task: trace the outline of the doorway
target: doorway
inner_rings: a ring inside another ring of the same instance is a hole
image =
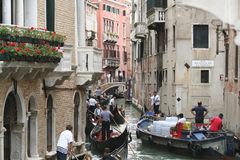
[[[24,124],[19,121],[22,119],[22,112],[20,102],[18,95],[13,92],[10,92],[7,97],[4,108],[4,122],[3,124],[6,131],[4,134],[4,159],[8,160],[11,159],[17,159],[21,160],[22,159],[22,155],[23,145],[22,147],[23,141],[22,143],[23,137],[23,132]]]

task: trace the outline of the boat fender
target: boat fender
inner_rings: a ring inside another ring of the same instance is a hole
[[[152,136],[149,136],[148,139],[149,142],[152,142]]]
[[[192,153],[195,158],[200,152],[201,154],[202,148],[199,144],[194,144],[196,145],[192,145],[191,149],[192,147]]]

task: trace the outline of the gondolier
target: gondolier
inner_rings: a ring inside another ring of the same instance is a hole
[[[113,95],[109,103],[109,109],[111,112],[112,114],[114,110],[116,106],[115,98],[116,100],[116,95]]]
[[[109,139],[110,135],[110,118],[113,117],[114,117],[112,113],[108,110],[107,111],[107,107],[105,106],[103,106],[103,111],[101,112],[102,124],[102,139],[103,141],[106,140],[106,131],[107,133],[107,139]]]
[[[65,160],[67,159],[67,155],[69,155],[69,157],[72,153],[72,146],[73,138],[72,131],[72,127],[71,125],[67,125],[65,130],[60,134],[57,145],[57,160]]]
[[[153,105],[154,110],[154,114],[159,114],[160,112],[159,108],[160,106],[160,96],[156,94],[158,93],[155,91],[154,90],[154,95],[151,97]]]

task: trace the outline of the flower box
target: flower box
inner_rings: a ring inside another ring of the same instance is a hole
[[[10,56],[7,54],[0,54],[0,61],[10,61]]]

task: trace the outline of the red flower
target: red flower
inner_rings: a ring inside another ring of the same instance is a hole
[[[20,48],[15,48],[15,50],[16,52],[20,51]]]
[[[1,54],[3,54],[7,52],[3,49],[1,50],[0,51]]]

